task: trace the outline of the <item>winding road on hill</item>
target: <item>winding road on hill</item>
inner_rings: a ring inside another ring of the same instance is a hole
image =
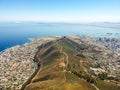
[[[34,82],[34,78],[38,75],[38,72],[41,72],[43,65],[42,66],[42,61],[39,57],[38,55],[39,55],[41,51],[39,49],[39,51],[36,56],[36,57],[39,61],[40,66],[38,67],[40,67],[36,74],[33,78],[30,83]]]
[[[35,79],[35,78],[38,74],[38,72],[41,72],[43,65],[42,66],[42,61],[39,57],[39,54],[43,51],[39,50],[36,55],[36,58],[39,63],[38,65],[39,65],[37,70],[36,71],[31,77],[29,80],[28,84],[25,84],[25,87],[24,85],[22,90],[24,90],[26,86],[30,83],[33,83]],[[69,61],[69,57],[67,53],[64,51],[62,46],[60,45],[59,51],[61,51],[59,52],[63,54],[65,58],[64,59],[65,67],[64,71],[68,71],[66,70],[68,67]],[[82,65],[84,61],[80,61],[81,66],[87,74],[89,74],[86,68]],[[93,86],[96,90],[100,90],[95,84],[91,84],[91,86]],[[64,73],[65,83],[66,81],[66,74]],[[71,42],[68,43],[72,44]],[[75,45],[71,45],[73,46]],[[75,47],[75,49],[76,49],[76,48]],[[34,76],[34,77],[33,78],[33,76]]]
[[[84,60],[80,60],[80,64],[84,71],[89,75],[88,71],[87,70],[83,65]]]
[[[33,82],[34,82],[34,78],[38,73],[39,72],[42,70],[42,61],[38,56],[41,51],[39,50],[36,54],[36,58],[33,58],[38,60],[35,60],[39,62],[39,65],[35,71],[27,81],[22,85],[21,90],[25,90],[26,86]]]
[[[96,90],[100,90],[95,84],[91,84]]]
[[[80,60],[80,64],[84,71],[89,75],[89,74],[87,70],[82,64],[84,61],[82,60]],[[100,90],[95,84],[91,84],[96,90]]]
[[[60,48],[60,53],[64,54],[65,56],[66,65],[64,66],[66,67],[65,70],[66,72],[67,70],[66,69],[68,66],[68,56],[66,52],[64,52],[62,46]],[[65,81],[66,83],[66,77],[64,73]]]
[[[67,53],[63,51],[63,49],[61,45],[60,52],[61,53],[63,53],[64,54],[66,58],[65,57],[66,63],[66,69],[68,66],[68,62],[69,62]]]
[[[88,73],[87,69],[83,66],[83,63],[84,61],[83,60],[80,60],[80,64],[84,71],[89,75],[89,73]],[[96,90],[100,90],[95,84],[91,84]],[[71,42],[69,42],[75,48],[75,50],[77,50],[77,48]],[[77,51],[76,52],[77,52]]]

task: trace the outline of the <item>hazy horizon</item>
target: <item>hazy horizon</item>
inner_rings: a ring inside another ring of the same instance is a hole
[[[119,0],[58,0],[60,1],[56,0],[0,0],[0,22],[19,22],[24,21],[31,22],[66,22],[73,23],[90,22],[120,22],[120,11],[119,13],[120,5],[119,6],[120,2]]]

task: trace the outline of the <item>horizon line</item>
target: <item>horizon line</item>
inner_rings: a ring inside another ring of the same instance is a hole
[[[29,22],[33,23],[31,22],[36,23],[68,23],[73,24],[71,23],[75,24],[88,23],[120,23],[120,21],[87,21],[89,22],[85,21],[77,22],[73,22],[59,21],[34,21],[30,20],[32,21],[0,21],[1,24],[2,22],[5,23],[11,23],[9,22],[14,23],[22,23],[26,22],[31,23]]]

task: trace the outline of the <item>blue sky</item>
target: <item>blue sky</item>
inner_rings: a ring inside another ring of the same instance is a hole
[[[0,0],[0,21],[32,21],[49,22],[92,22],[96,21],[99,22],[105,21],[116,22],[120,22],[120,0]]]

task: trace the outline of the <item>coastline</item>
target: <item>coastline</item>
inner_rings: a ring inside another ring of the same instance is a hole
[[[0,67],[1,65],[0,71],[1,69],[0,76],[1,74],[0,81],[0,87],[5,88],[14,88],[16,90],[16,89],[20,89],[24,82],[26,82],[27,79],[33,74],[37,67],[37,65],[33,60],[35,55],[37,51],[37,47],[44,43],[48,42],[57,38],[52,37],[45,37],[43,38],[35,38],[29,39],[32,41],[22,44],[23,45],[19,45],[6,49],[0,53]]]
[[[60,38],[62,36],[45,36],[47,37],[43,37],[31,38],[27,38],[29,39],[25,42],[21,44],[17,44],[4,49],[0,51],[0,55],[1,54],[7,50],[13,47],[25,45],[23,44],[29,44],[30,42],[34,42],[34,40],[39,39],[44,39],[45,41],[45,38],[49,40],[48,38]]]
[[[39,38],[29,38],[29,41],[31,42],[27,42],[21,45],[17,45],[13,47],[7,49],[0,53],[0,67],[1,65],[0,71],[1,69],[0,76],[1,74],[0,81],[0,88],[12,88],[16,90],[16,89],[20,89],[24,83],[28,83],[26,81],[33,75],[37,68],[37,64],[38,63],[34,62],[34,57],[38,50],[37,46],[38,48],[41,45],[51,41],[56,40],[59,38],[61,38],[61,36],[55,36],[57,37],[51,36],[47,37]],[[87,36],[80,37],[74,36],[67,36],[70,38],[74,38],[77,43],[77,39],[80,40],[80,39],[84,42],[86,42],[92,45],[94,43],[94,45],[98,46],[102,48],[102,47],[97,44],[103,45],[101,44],[105,44],[103,46],[106,44],[108,46],[113,44],[114,46],[114,42],[117,42],[118,44],[115,45],[119,45],[119,40],[118,39],[108,38],[94,38],[97,40],[93,41],[95,40],[91,37]],[[119,67],[116,66],[118,65],[114,66],[111,64],[110,65],[108,64],[108,69],[111,70],[112,68],[110,66],[114,67],[115,69]],[[115,54],[114,60],[115,59],[115,57],[117,62],[116,54],[118,57],[117,53],[113,53]],[[111,46],[110,49],[112,50]],[[99,42],[97,43],[94,42]],[[108,42],[109,40],[109,44]],[[116,46],[115,48],[117,48]],[[117,52],[119,52],[118,50]],[[100,58],[99,60],[101,60]]]
[[[29,39],[25,42],[21,44],[17,44],[4,49],[0,51],[0,55],[1,54],[7,50],[13,47],[25,45],[23,44],[29,44],[29,43],[34,41],[36,39],[43,39],[51,37],[51,38],[54,37],[59,38],[63,36],[45,36],[47,37],[43,37],[33,38],[27,38]],[[106,33],[102,34],[98,33],[97,32],[98,36],[93,36],[96,38],[100,38],[98,37],[105,38],[103,37],[114,38],[120,38],[120,33]],[[107,27],[99,26],[95,26],[97,27],[109,28],[113,29],[110,27]],[[76,35],[69,35],[72,36],[77,36],[77,33]],[[84,35],[82,35],[78,34],[78,35],[82,36],[86,36]],[[88,36],[92,37],[90,36],[94,37],[91,35],[86,35]],[[90,26],[92,26],[91,24]],[[96,25],[92,25],[94,26]],[[112,28],[114,29],[116,28]],[[100,35],[100,36],[99,37],[99,35]]]

